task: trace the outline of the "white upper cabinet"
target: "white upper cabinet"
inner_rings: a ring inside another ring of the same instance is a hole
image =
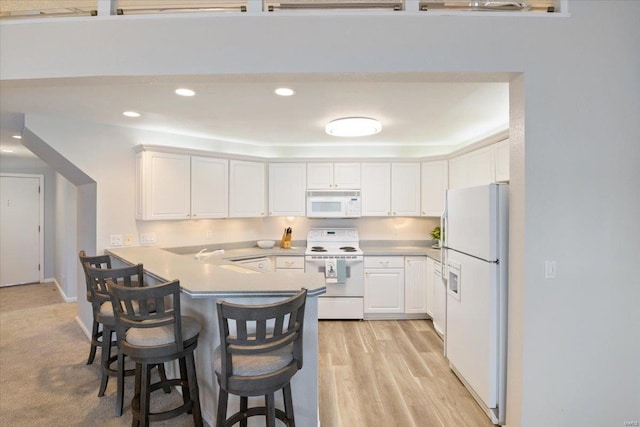
[[[269,215],[274,216],[305,216],[306,198],[306,163],[271,163],[269,166]]]
[[[445,159],[441,161],[423,162],[421,172],[421,204],[422,202],[421,212],[422,216],[441,216],[444,209],[445,193],[448,188],[448,163]]]
[[[510,179],[510,156],[509,139],[507,139],[495,144],[496,154],[496,159],[495,178],[496,182],[508,182]]]
[[[228,214],[228,160],[205,157],[191,157],[191,218],[196,219],[219,218],[226,218]]]
[[[420,216],[420,163],[362,163],[362,216]]]
[[[509,159],[508,141],[501,142],[465,154],[457,157],[449,161],[449,188],[460,188],[478,186],[496,182],[508,181]]]
[[[360,163],[307,163],[307,189],[360,189]]]
[[[420,186],[421,179],[420,174],[420,163],[392,163],[391,170],[391,203],[392,215],[397,216],[420,216],[421,201]]]
[[[144,151],[137,154],[136,163],[137,175],[137,185],[136,218],[147,220],[190,219],[190,156],[180,154],[164,153]]]
[[[391,163],[363,163],[362,166],[361,198],[362,202],[362,216],[391,216]]]
[[[266,190],[265,181],[265,164],[261,162],[230,160],[229,165],[230,174],[229,181],[229,217],[260,217],[265,215],[265,194]]]

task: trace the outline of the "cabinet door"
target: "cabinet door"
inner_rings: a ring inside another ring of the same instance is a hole
[[[448,187],[448,162],[444,159],[443,161],[423,162],[421,173],[421,210],[423,216],[441,216],[444,210],[445,194]]]
[[[334,163],[334,188],[341,189],[361,189],[361,172],[359,163]]]
[[[191,217],[194,219],[217,218],[224,218],[228,216],[228,160],[204,157],[191,157]]]
[[[392,215],[397,216],[420,216],[420,209],[421,205],[420,200],[420,163],[393,163],[391,171],[391,207]]]
[[[416,257],[405,257],[405,313],[418,314],[423,314],[427,313],[427,289],[426,285],[427,279],[427,257],[418,256]]]
[[[442,336],[444,335],[444,330],[446,311],[446,286],[441,276],[441,266],[439,262],[436,262],[433,276],[434,280],[434,291],[433,324],[436,331]]]
[[[365,270],[364,313],[404,313],[404,269],[373,269]]]
[[[306,164],[302,163],[273,163],[269,165],[269,215],[276,216],[305,216],[306,177]]]
[[[231,160],[229,165],[230,171],[229,208],[230,217],[260,217],[265,215],[265,164],[260,162],[241,161]]]
[[[329,189],[333,188],[333,163],[307,163],[307,189]]]
[[[500,142],[495,145],[496,155],[496,165],[495,178],[496,182],[508,182],[510,179],[510,174],[509,170],[510,166],[510,156],[509,139]]]
[[[467,178],[466,187],[486,185],[495,181],[495,168],[494,147],[490,146],[472,152],[465,155]]]
[[[149,152],[142,152],[143,208],[143,219],[153,220],[170,219],[188,219],[190,215],[190,156],[177,154]]]
[[[362,205],[362,216],[391,216],[391,167],[390,163],[363,163],[361,167],[362,169],[362,187],[361,191]]]
[[[449,188],[452,189],[463,188],[467,186],[466,167],[466,158],[463,156],[449,160]]]
[[[434,294],[434,289],[435,283],[434,279],[435,271],[435,262],[432,258],[427,258],[426,265],[426,307],[427,314],[433,318],[434,316],[434,303],[435,299]]]

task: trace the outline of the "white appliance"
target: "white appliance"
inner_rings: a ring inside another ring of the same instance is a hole
[[[307,217],[318,218],[356,218],[361,216],[361,196],[359,190],[307,190]]]
[[[307,247],[305,253],[305,272],[319,272],[325,275],[326,285],[326,293],[318,297],[318,319],[363,319],[364,307],[364,260],[363,253],[359,246],[359,237],[357,229],[351,228],[325,228],[321,229],[310,229],[307,236]]]
[[[446,194],[446,206],[442,220],[445,234],[443,249],[443,275],[447,284],[445,339],[445,353],[451,367],[490,417],[493,423],[503,425],[505,420],[506,384],[508,262],[508,184],[491,184],[486,186],[449,190]]]

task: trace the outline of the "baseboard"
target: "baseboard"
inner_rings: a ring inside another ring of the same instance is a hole
[[[91,331],[89,331],[78,316],[76,316],[75,319],[76,323],[80,326],[81,330],[82,330],[89,340],[91,340]]]
[[[52,282],[57,286],[58,291],[65,302],[77,302],[77,297],[67,297],[62,288],[55,278],[48,278],[43,280],[43,283],[47,283]]]

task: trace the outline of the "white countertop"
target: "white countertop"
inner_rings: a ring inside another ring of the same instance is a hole
[[[303,287],[307,288],[309,296],[316,296],[326,292],[325,279],[321,273],[287,272],[261,272],[257,274],[247,274],[232,270],[225,269],[223,265],[234,265],[229,260],[241,257],[267,255],[279,255],[294,254],[293,250],[276,248],[265,250],[256,247],[230,250],[221,255],[213,255],[205,262],[201,262],[188,255],[180,255],[155,247],[124,247],[120,248],[110,248],[107,252],[128,264],[143,264],[145,271],[156,278],[165,281],[179,279],[183,292],[193,297],[217,296],[222,297],[290,296]]]

